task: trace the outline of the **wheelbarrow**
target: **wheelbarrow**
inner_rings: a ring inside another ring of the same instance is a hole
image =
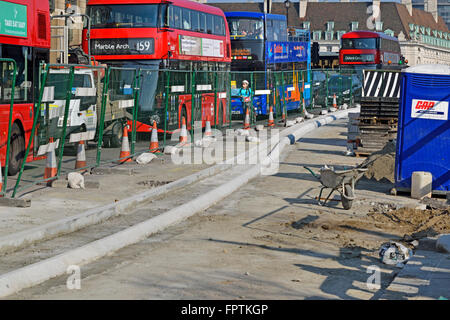
[[[355,198],[355,186],[357,182],[364,174],[368,169],[366,168],[356,167],[351,169],[345,170],[339,170],[339,171],[326,167],[320,168],[320,175],[318,175],[309,168],[304,166],[313,176],[319,180],[323,187],[321,188],[318,199],[318,205],[325,205],[329,199],[332,194],[336,191],[340,192],[341,197],[341,201],[344,209],[349,210],[352,206],[353,201]],[[327,197],[324,202],[321,202],[321,196],[324,189],[331,188],[332,189]]]

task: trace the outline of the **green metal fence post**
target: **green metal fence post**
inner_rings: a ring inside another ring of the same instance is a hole
[[[283,112],[285,116],[285,122],[287,118],[286,100],[286,97],[284,85],[285,84],[284,77],[284,71],[281,72],[282,80],[282,84],[281,86],[283,98]]]
[[[164,134],[163,143],[163,147],[164,149],[166,145],[167,133],[168,123],[167,123],[169,115],[168,110],[169,101],[170,85],[170,75],[171,75],[169,71],[165,70],[164,73],[164,74],[166,78],[166,82],[165,95],[166,93],[165,100],[165,107],[164,126]]]
[[[353,105],[352,98],[353,100],[353,78],[351,73],[350,76],[350,94],[349,107],[352,107]]]
[[[12,196],[12,198],[14,198],[17,192],[18,186],[19,186],[27,158],[30,150],[31,145],[35,135],[37,123],[40,112],[40,107],[42,102],[43,94],[45,86],[49,71],[49,65],[46,66],[46,71],[44,74],[42,82],[42,86],[40,88],[38,103],[34,105],[34,117],[33,124],[30,136],[29,142],[26,149],[23,162],[17,179],[16,182]]]
[[[325,105],[328,110],[328,98],[329,94],[328,89],[328,70],[326,70],[326,90]]]
[[[133,117],[132,121],[131,146],[131,155],[135,154],[136,135],[137,123],[137,118],[139,102],[140,84],[141,70],[140,68],[136,70],[135,69],[134,85],[133,83],[134,93],[134,101],[133,112],[132,117]]]
[[[217,92],[218,76],[218,72],[215,72],[214,75],[214,117],[215,129],[217,129],[217,125],[218,119],[219,118],[217,114]]]
[[[256,120],[256,113],[254,105],[253,106],[254,100],[255,89],[254,80],[254,73],[252,72],[250,76],[250,87],[253,89],[249,92],[251,92],[251,104],[250,102],[251,108],[250,112],[251,117],[250,122],[253,126],[254,125]]]
[[[231,72],[228,73],[228,74],[226,86],[227,90],[227,115],[229,124],[229,128],[232,128],[232,119],[231,100],[231,83],[232,79]]]
[[[66,93],[66,101],[64,113],[63,128],[61,143],[59,147],[59,158],[57,170],[57,176],[55,177],[59,177],[62,163],[64,148],[66,136],[67,128],[67,121],[69,113],[70,106],[70,102],[72,97],[72,91],[74,76],[74,66],[72,66],[71,65],[69,74],[70,74],[69,82]],[[54,178],[48,178],[51,180]]]
[[[104,123],[106,108],[106,104],[108,93],[109,85],[109,81],[111,69],[108,67],[107,69],[106,67],[103,83],[101,105],[100,114],[99,129],[98,134],[97,153],[96,162],[96,166],[100,165],[102,147],[103,141],[104,127]]]
[[[2,190],[0,190],[1,194],[6,194],[7,186],[8,175],[9,157],[11,137],[13,108],[14,102],[15,89],[16,75],[17,70],[16,68],[16,64],[15,60],[11,59],[1,59],[1,62],[7,62],[12,63],[13,67],[13,75],[11,91],[11,95],[9,113],[8,131],[7,138],[7,145],[5,157],[4,184],[3,182]],[[26,162],[26,158],[24,158],[23,162]],[[1,171],[1,167],[0,165],[0,169]]]

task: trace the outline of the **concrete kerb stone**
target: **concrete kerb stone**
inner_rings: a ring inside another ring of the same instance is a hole
[[[22,289],[36,285],[57,276],[65,274],[69,265],[77,265],[81,266],[129,245],[139,242],[147,237],[187,218],[198,212],[206,209],[215,203],[225,198],[246,183],[260,174],[261,163],[253,166],[242,174],[230,181],[191,201],[160,215],[114,234],[81,247],[31,265],[21,268],[0,276],[0,297],[8,296]],[[147,198],[143,195],[149,192],[145,192],[129,199],[123,200],[119,203],[106,206],[102,212],[97,209],[97,214],[118,210],[127,202],[129,207],[130,203],[135,203]],[[327,123],[337,119],[333,117],[335,119],[317,119],[307,130],[299,128],[291,133],[295,141],[304,134],[317,127],[321,126],[322,122]],[[273,151],[278,148],[282,151],[286,145],[291,143],[292,138],[284,137],[272,150],[266,157],[262,164],[270,162]],[[220,164],[207,169],[212,170],[225,165]],[[83,216],[89,216],[87,211]]]
[[[243,163],[248,156],[257,152],[259,146],[254,146],[246,152],[238,155],[214,166],[206,169],[165,185],[149,190],[134,196],[114,203],[89,210],[81,214],[63,219],[10,235],[5,236],[0,238],[0,253],[4,253],[11,252],[24,247],[38,241],[47,240],[65,234],[73,232],[90,225],[95,224],[108,219],[113,216],[123,214],[130,209],[142,202],[176,189],[181,188],[227,169],[234,163]],[[301,123],[301,126],[308,126],[308,128],[315,128],[314,122],[318,127],[321,122],[327,123],[327,117],[321,117]],[[294,126],[282,131],[281,135],[292,135],[298,126]],[[347,112],[336,114],[330,121],[346,116]],[[267,140],[260,144],[263,149],[267,146]],[[104,168],[108,172],[115,168]],[[96,168],[97,174],[100,168]],[[60,184],[64,182],[56,182]]]

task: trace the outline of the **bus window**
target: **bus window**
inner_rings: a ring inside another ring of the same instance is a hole
[[[200,31],[204,33],[208,32],[207,31],[206,24],[206,15],[205,13],[201,13],[199,14],[200,24]]]
[[[222,35],[221,26],[222,26],[221,23],[222,18],[214,15],[214,32],[212,32],[216,35]]]
[[[156,27],[157,25],[158,5],[152,4],[139,5],[135,4],[131,5],[98,5],[89,7],[89,12],[88,14],[91,18],[91,28],[109,28],[124,27],[128,28],[143,27]]]
[[[182,25],[183,29],[189,30],[191,29],[190,14],[190,10],[185,8],[182,8]]]
[[[287,41],[287,26],[286,21],[280,21],[279,23],[280,27],[279,32],[279,41]]]
[[[208,34],[212,34],[213,32],[213,18],[214,16],[209,14],[208,13],[206,17],[207,25],[207,32]]]
[[[194,31],[200,31],[199,20],[199,12],[197,11],[192,11],[191,9],[191,29]]]
[[[376,38],[354,38],[348,39],[350,38],[344,38],[346,39],[342,39],[342,49],[377,49],[377,43]]]
[[[273,20],[268,19],[267,21],[266,19],[267,31],[267,41],[273,41]]]
[[[182,29],[181,20],[181,7],[171,6],[169,11],[170,21],[171,21],[169,25],[174,28],[178,29]]]

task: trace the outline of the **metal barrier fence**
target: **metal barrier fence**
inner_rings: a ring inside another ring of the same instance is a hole
[[[10,108],[8,112],[4,112],[4,110],[0,110],[0,129],[2,133],[0,141],[0,171],[3,163],[4,165],[4,180],[0,179],[0,196],[4,196],[6,194],[9,166],[11,165],[10,160],[10,154],[13,119],[13,112],[14,98],[19,88],[16,88],[16,76],[17,70],[15,61],[11,59],[0,58],[0,74],[1,78],[0,89],[0,102],[3,106],[0,107],[2,109]],[[14,128],[15,133],[18,128]]]
[[[21,191],[35,185],[48,183],[67,173],[115,163],[123,163],[144,152],[150,152],[150,136],[155,122],[159,133],[160,148],[176,143],[169,140],[169,136],[179,132],[184,118],[192,139],[196,123],[200,122],[204,128],[207,120],[216,129],[231,128],[234,113],[244,114],[244,110],[239,91],[243,80],[248,80],[251,90],[251,124],[255,124],[256,116],[267,116],[272,106],[275,119],[285,116],[292,111],[302,112],[331,106],[330,97],[337,96],[338,104],[353,102],[358,95],[360,81],[355,73],[326,70],[304,70],[253,72],[231,72],[224,70],[197,70],[193,71],[153,69],[149,67],[136,68],[108,67],[80,65],[45,65],[42,70],[32,115],[33,125],[22,149],[12,151],[21,159],[20,168],[12,193],[13,198]],[[5,158],[1,163],[7,162],[10,157],[9,147],[14,123],[11,118],[15,96],[12,92],[9,102],[10,120],[2,119],[2,124],[8,123],[8,138],[2,145],[6,143]],[[0,62],[9,64],[10,75],[14,78],[16,74],[14,60],[2,59]],[[6,194],[8,168],[6,164],[2,194]],[[129,136],[129,150],[122,144],[125,134]]]

